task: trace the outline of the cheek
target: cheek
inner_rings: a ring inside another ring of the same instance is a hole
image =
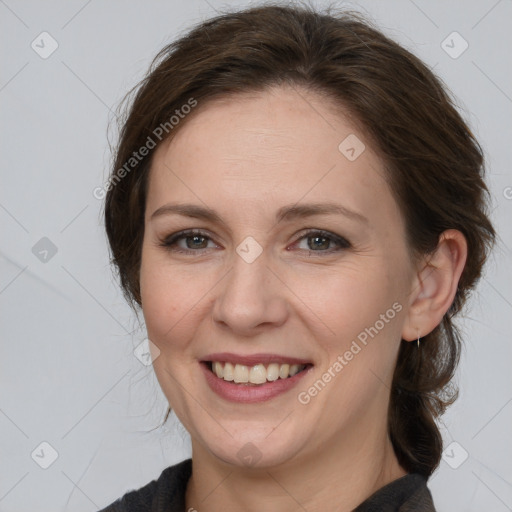
[[[382,259],[380,265],[373,259],[368,268],[346,269],[337,276],[326,281],[326,300],[316,302],[323,307],[317,309],[318,314],[329,328],[328,335],[323,337],[323,347],[327,355],[324,372],[340,357],[343,369],[336,374],[343,375],[344,386],[360,389],[355,394],[369,387],[363,383],[369,378],[376,382],[375,374],[387,382],[392,374],[395,360],[401,337],[402,313],[405,309],[402,289],[404,285],[399,276],[400,272],[389,267],[389,263]]]
[[[181,338],[175,334],[181,328],[179,320],[186,314],[186,309],[190,310],[193,297],[190,289],[184,288],[181,284],[182,279],[177,272],[162,262],[160,256],[151,252],[151,250],[143,249],[140,274],[140,284],[142,307],[144,317],[149,339],[158,346],[161,351],[168,350],[172,346],[167,340],[178,340]]]
[[[343,269],[337,272],[337,276],[326,276],[325,283],[327,291],[324,298],[318,297],[317,302],[321,305],[320,314],[325,314],[332,323],[332,329],[338,333],[354,335],[357,331],[375,323],[379,319],[379,315],[385,313],[400,296],[396,280],[392,279],[386,268],[382,265],[377,266],[374,260],[370,266],[363,268]]]
[[[173,354],[173,358],[167,359],[169,362],[192,357],[188,352],[188,348],[193,349],[192,343],[209,303],[209,297],[219,278],[215,272],[206,268],[199,269],[193,265],[171,263],[169,257],[162,251],[149,247],[143,248],[143,255],[141,263],[140,284],[143,314],[149,339],[163,352],[167,354]]]
[[[385,383],[392,376],[396,355],[400,341],[402,311],[405,309],[397,287],[388,281],[384,273],[379,275],[368,272],[359,274],[359,278],[339,280],[339,288],[334,295],[326,314],[326,322],[336,334],[323,339],[327,342],[324,347],[328,355],[328,368],[337,360],[344,367],[337,374],[343,374],[341,393],[346,394],[347,388],[352,389],[348,396],[359,396],[372,388],[371,382],[378,386],[379,378]]]

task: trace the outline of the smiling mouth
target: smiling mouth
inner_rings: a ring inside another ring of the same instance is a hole
[[[233,364],[229,362],[215,361],[204,361],[203,364],[205,364],[209,370],[219,378],[225,381],[248,386],[256,386],[279,380],[283,380],[288,379],[308,369],[314,365],[310,364],[299,364],[275,363],[265,364],[261,363],[250,366],[239,364]]]

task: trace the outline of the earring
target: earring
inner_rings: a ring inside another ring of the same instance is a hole
[[[418,334],[417,342],[417,346],[419,350],[420,344],[420,336]]]

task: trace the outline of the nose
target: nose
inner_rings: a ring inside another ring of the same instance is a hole
[[[215,289],[218,293],[215,297],[213,311],[213,320],[219,326],[239,336],[253,336],[264,327],[279,327],[285,322],[289,312],[287,297],[287,288],[276,271],[270,268],[268,259],[264,250],[254,261],[250,262],[236,253],[233,259],[233,266]]]

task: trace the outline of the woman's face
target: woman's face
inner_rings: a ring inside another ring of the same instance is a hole
[[[414,269],[408,253],[402,216],[383,176],[385,168],[362,134],[324,99],[310,92],[281,87],[262,93],[210,102],[183,126],[172,141],[156,149],[149,179],[140,279],[142,305],[149,338],[160,351],[153,363],[157,378],[172,408],[192,436],[193,449],[235,465],[254,464],[263,467],[302,461],[343,444],[364,452],[366,440],[385,430],[390,385],[412,289]],[[184,204],[215,212],[216,219],[175,213],[171,206]],[[311,214],[311,205],[338,205],[338,211]],[[220,367],[227,380],[211,373],[209,361]],[[287,364],[300,364],[298,373],[289,378]],[[172,240],[172,235],[185,230],[199,230],[200,234],[186,234]],[[281,210],[293,207],[292,212],[280,217]],[[255,383],[240,382],[249,378]]]

